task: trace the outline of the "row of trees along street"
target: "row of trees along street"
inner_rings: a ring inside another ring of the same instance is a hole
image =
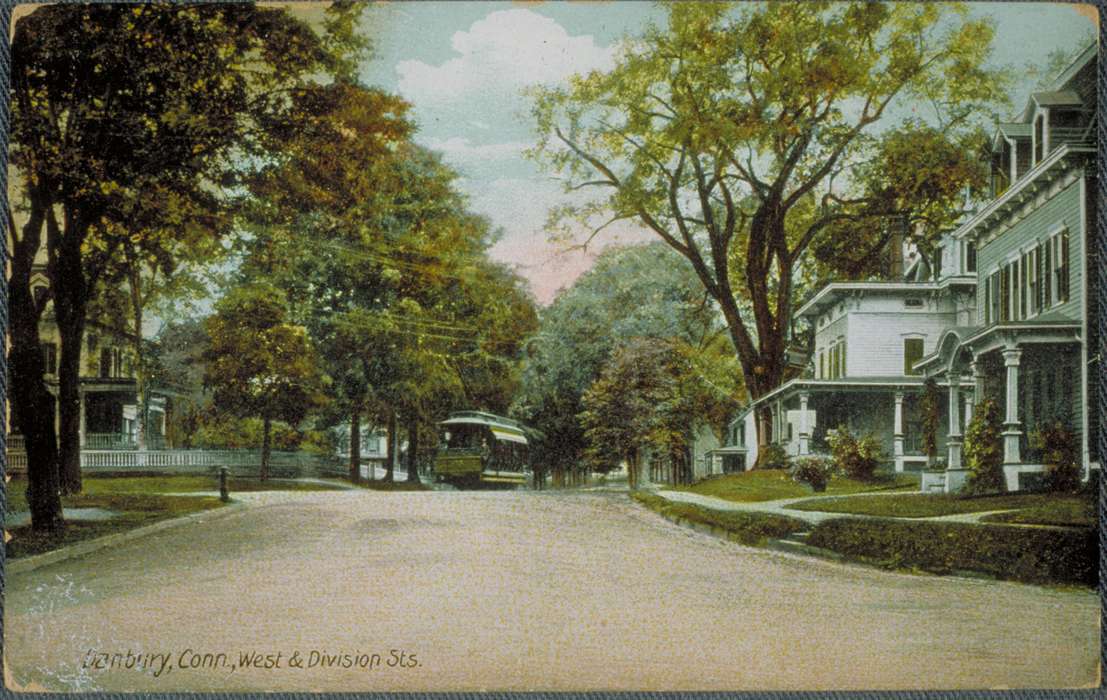
[[[692,424],[720,427],[737,402],[763,396],[789,377],[786,355],[796,304],[827,278],[863,279],[888,274],[880,255],[903,236],[927,254],[962,214],[963,192],[984,187],[983,130],[1006,100],[1008,76],[987,66],[994,28],[962,7],[924,3],[673,3],[666,21],[624,41],[613,68],[534,90],[535,160],[566,183],[565,202],[550,213],[554,235],[570,239],[583,227],[594,237],[616,221],[632,222],[658,239],[653,247],[611,252],[540,315],[516,274],[487,258],[496,232],[468,210],[448,167],[412,141],[414,129],[402,99],[356,82],[356,66],[367,57],[356,4],[338,2],[315,27],[277,8],[246,5],[41,7],[20,21],[13,36],[11,164],[19,190],[10,224],[11,397],[30,461],[29,498],[36,530],[61,525],[59,493],[80,490],[77,378],[84,327],[91,314],[107,313],[133,330],[142,395],[153,381],[190,385],[197,401],[179,415],[185,440],[203,441],[227,415],[265,446],[295,438],[301,422],[404,425],[411,445],[433,444],[427,425],[453,406],[512,412],[543,433],[535,452],[557,480],[579,481],[585,468],[640,467],[640,447],[681,460]],[[214,314],[201,323],[169,324],[151,356],[140,339],[145,314],[205,293],[213,275],[221,280]],[[52,302],[62,336],[57,434],[37,334],[46,302]],[[36,250],[46,246],[50,299],[36,299],[30,285]],[[173,345],[186,337],[198,340],[193,354]]]
[[[183,432],[246,416],[262,423],[263,477],[274,426],[286,438],[310,412],[319,420],[386,420],[396,448],[397,423],[404,423],[412,447],[425,443],[419,428],[461,405],[505,411],[514,389],[519,343],[535,326],[534,304],[518,276],[486,256],[496,236],[486,220],[470,214],[454,185],[455,176],[435,155],[415,146],[406,102],[357,82],[356,72],[368,49],[357,22],[363,6],[341,2],[330,5],[316,27],[280,9],[240,4],[203,6],[139,5],[41,7],[19,21],[13,38],[11,164],[17,194],[7,215],[12,256],[9,277],[11,401],[28,453],[28,499],[35,531],[56,530],[64,525],[59,494],[80,492],[79,397],[80,350],[89,320],[104,317],[133,335],[141,405],[153,378],[185,386],[206,401],[182,410]],[[213,276],[221,282],[214,313],[201,323],[169,324],[152,355],[142,337],[146,313],[156,309],[164,319],[194,296],[206,294]],[[61,338],[57,433],[40,344],[39,325],[51,302]],[[45,248],[49,295],[36,299],[30,284],[40,248]],[[351,476],[358,477],[356,437],[351,454]],[[186,352],[173,343],[202,340]]]

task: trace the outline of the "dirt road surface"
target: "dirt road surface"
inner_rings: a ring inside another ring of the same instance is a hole
[[[847,689],[1088,686],[1097,680],[1098,600],[1093,593],[951,577],[915,576],[827,562],[736,545],[673,525],[617,494],[505,492],[347,492],[267,493],[257,504],[217,520],[186,525],[80,559],[9,577],[6,595],[5,646],[8,683],[30,688],[156,691],[324,691],[519,689]]]

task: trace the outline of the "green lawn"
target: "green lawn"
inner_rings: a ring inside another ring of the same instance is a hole
[[[1004,522],[1037,522],[1045,524],[1044,518],[1067,519],[1063,524],[1089,525],[1094,523],[1094,510],[1092,502],[1087,497],[1040,494],[1017,494],[975,497],[967,497],[944,494],[909,493],[905,494],[860,496],[838,499],[817,499],[794,504],[788,507],[796,510],[859,514],[888,517],[919,518],[998,510],[1020,510],[1029,520],[1011,519]]]
[[[1000,513],[986,516],[981,520],[989,522],[1081,527],[1095,527],[1097,520],[1095,503],[1089,497],[1055,497],[1047,503],[1030,507],[1011,513]]]
[[[69,507],[84,507],[82,499],[96,496],[130,494],[162,494],[218,491],[219,485],[218,477],[214,475],[177,475],[168,476],[84,477],[83,482],[83,492],[78,496],[63,498],[63,505]],[[340,486],[332,486],[319,483],[274,479],[264,481],[254,478],[240,478],[231,476],[228,481],[229,493],[274,490],[294,490],[301,491],[338,490]],[[28,510],[25,496],[26,482],[21,479],[13,479],[7,485],[8,513],[14,513]]]
[[[69,521],[63,532],[47,535],[32,533],[29,525],[8,528],[11,538],[6,547],[7,557],[13,559],[45,552],[76,542],[128,530],[159,521],[219,507],[223,503],[215,496],[172,496],[167,493],[209,492],[218,490],[218,478],[214,476],[181,475],[176,476],[86,477],[83,481],[83,493],[62,498],[65,508],[101,508],[118,512],[118,516],[105,521]],[[231,477],[228,483],[232,499],[236,492],[271,490],[333,490],[341,487],[315,483],[306,483],[274,479],[263,481],[257,479]],[[14,479],[7,484],[8,513],[27,511],[24,480]]]
[[[754,502],[808,496],[813,493],[810,487],[793,481],[785,470],[766,470],[749,471],[712,477],[689,486],[675,487],[671,489],[740,502]],[[847,494],[872,491],[918,488],[917,477],[908,473],[894,476],[887,475],[874,482],[864,482],[837,476],[832,477],[827,488],[826,494]]]
[[[121,515],[105,521],[69,521],[62,532],[48,535],[33,533],[28,525],[8,529],[11,539],[6,544],[7,558],[13,559],[49,551],[71,543],[128,530],[162,520],[173,518],[219,507],[224,504],[216,497],[182,497],[135,493],[123,494],[84,494],[64,499],[64,506],[88,508],[95,507],[117,511]]]

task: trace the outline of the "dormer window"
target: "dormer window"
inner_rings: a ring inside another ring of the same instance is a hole
[[[1014,142],[1002,138],[998,148],[992,155],[992,182],[993,198],[1001,195],[1007,190],[1014,178]]]

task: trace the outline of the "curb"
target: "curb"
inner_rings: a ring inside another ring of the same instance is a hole
[[[74,544],[40,554],[4,562],[3,573],[7,575],[28,572],[52,564],[83,556],[87,554],[134,540],[162,531],[185,525],[192,522],[202,522],[212,519],[220,519],[247,508],[247,504],[242,502],[232,502],[216,509],[201,511],[177,518],[160,521],[141,527]]]

